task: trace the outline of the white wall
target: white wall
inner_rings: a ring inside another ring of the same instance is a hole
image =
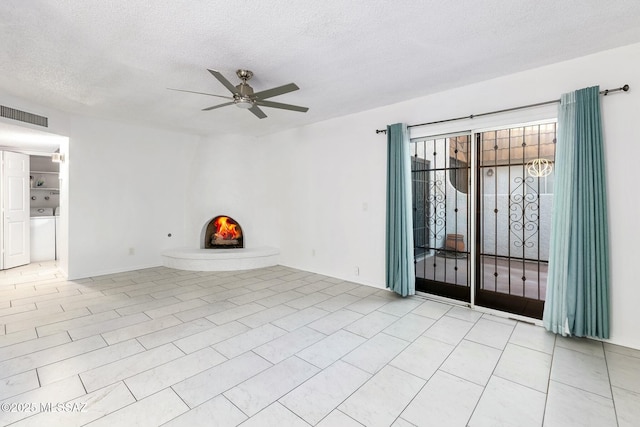
[[[69,128],[69,115],[59,110],[43,106],[31,101],[16,97],[0,93],[0,104],[46,117],[48,118],[48,128],[43,128],[42,126],[34,125],[6,118],[0,117],[0,121],[13,126],[19,126],[64,136],[68,136]]]
[[[68,160],[60,163],[59,175],[60,185],[60,206],[61,212],[58,219],[58,228],[56,235],[57,258],[58,268],[62,270],[64,274],[68,276],[69,266],[69,243],[68,239],[69,233],[69,217],[68,213],[69,207],[69,173]],[[69,142],[67,137],[60,145],[60,153],[65,159],[69,159]]]
[[[271,186],[269,178],[278,172],[268,168],[273,164],[269,160],[270,153],[257,139],[235,136],[204,138],[197,148],[195,159],[192,165],[187,192],[190,209],[187,218],[186,245],[193,248],[200,247],[203,227],[216,215],[228,215],[237,221],[242,227],[245,247],[273,246],[280,247],[278,228],[273,226],[278,217],[279,205],[273,202],[279,190]]]
[[[166,249],[184,245],[187,204],[187,184],[189,173],[199,138],[194,136],[103,120],[73,116],[70,121],[68,166],[69,170],[69,278],[76,278],[161,265],[161,252]]]
[[[59,263],[60,268],[72,279],[161,265],[161,252],[166,249],[185,245],[187,201],[187,184],[200,137],[141,126],[68,114],[27,100],[0,94],[2,104],[48,117],[49,126],[45,131],[69,137],[69,142],[61,145],[61,153],[65,154],[66,161],[61,164],[61,228],[63,236],[62,249],[63,256]],[[41,127],[1,118],[3,122],[40,130]]]
[[[258,142],[271,148],[274,175],[268,177],[278,191],[273,194],[275,203],[279,206],[279,222],[282,254],[281,263],[290,266],[376,286],[383,286],[384,274],[384,259],[386,192],[386,145],[384,136],[376,136],[374,130],[383,119],[374,113],[345,117],[263,138]],[[360,272],[356,276],[356,266]]]
[[[608,178],[612,279],[611,286],[611,341],[640,349],[640,338],[636,326],[640,320],[636,306],[640,300],[636,263],[639,255],[640,229],[637,225],[640,201],[628,195],[640,153],[640,128],[635,124],[640,106],[640,43],[440,93],[425,97],[260,138],[256,145],[269,148],[270,173],[264,177],[276,191],[271,192],[278,209],[283,264],[384,288],[384,276],[386,141],[384,135],[376,135],[375,130],[395,122],[420,123],[556,99],[563,93],[588,86],[599,85],[604,89],[629,84],[632,90],[625,94],[612,94],[602,99]],[[554,117],[556,107],[552,106],[412,130],[412,136],[417,136],[514,124]],[[359,276],[355,276],[355,266],[359,266]]]

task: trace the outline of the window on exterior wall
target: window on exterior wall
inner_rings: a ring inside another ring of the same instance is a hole
[[[458,191],[465,194],[468,192],[469,180],[469,173],[468,175],[469,164],[465,162],[452,157],[450,157],[449,160],[450,167],[449,172],[449,179],[454,188]]]
[[[469,182],[470,148],[470,140],[469,135],[463,135],[449,138],[449,179],[454,188],[458,191],[465,194],[468,192]]]

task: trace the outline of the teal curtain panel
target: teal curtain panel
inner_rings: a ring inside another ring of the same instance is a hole
[[[545,328],[557,334],[577,336],[587,336],[605,339],[609,337],[609,254],[607,204],[603,141],[598,87],[591,87],[562,95],[559,109],[556,154],[556,180],[554,190],[552,228],[547,292],[543,318]]]
[[[395,124],[387,127],[387,188],[386,221],[386,287],[403,296],[415,295],[415,280],[412,214],[411,176],[409,142],[408,133],[406,124]]]

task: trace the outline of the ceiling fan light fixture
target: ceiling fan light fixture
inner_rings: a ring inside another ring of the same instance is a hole
[[[249,98],[240,98],[235,101],[235,105],[239,108],[244,109],[249,109],[253,107],[254,106],[254,102]]]

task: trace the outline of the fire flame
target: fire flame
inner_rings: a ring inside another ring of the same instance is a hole
[[[229,217],[223,216],[218,218],[214,221],[214,225],[216,228],[216,232],[214,235],[215,238],[226,240],[233,240],[237,239],[241,237],[241,232],[237,224],[232,220]]]

